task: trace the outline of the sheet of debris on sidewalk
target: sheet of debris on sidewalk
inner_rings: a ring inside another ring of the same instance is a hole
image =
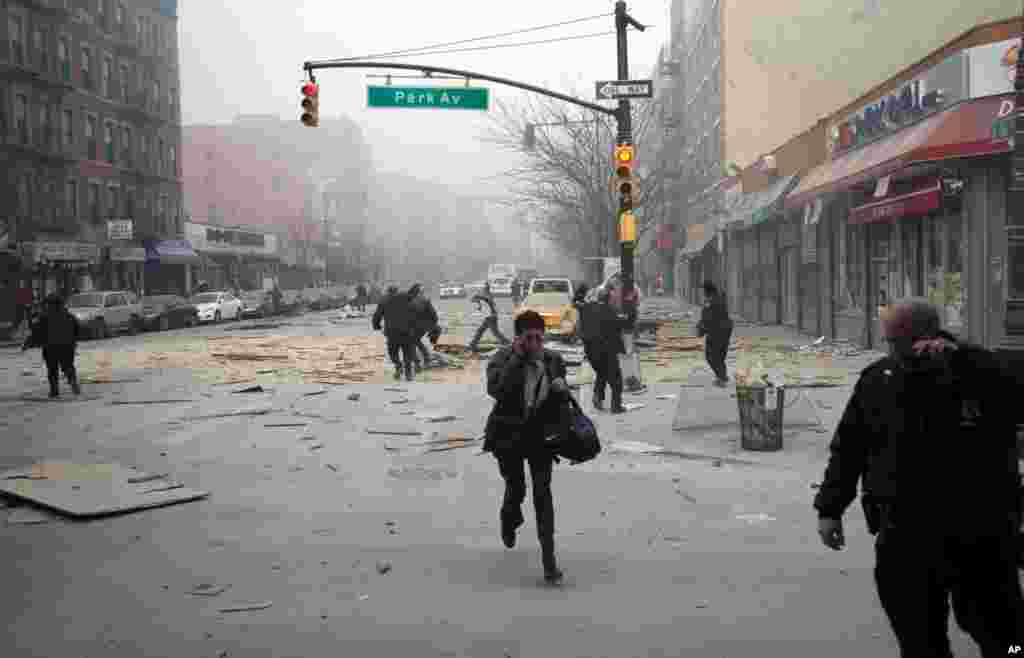
[[[380,334],[352,337],[304,336],[254,336],[232,333],[222,336],[152,345],[139,351],[123,350],[112,352],[95,350],[82,353],[79,366],[82,376],[91,379],[109,379],[113,370],[189,369],[198,381],[209,384],[254,382],[271,383],[312,383],[341,385],[355,383],[380,383],[392,381],[393,369],[386,356],[385,337]],[[418,376],[418,380],[453,383],[481,381],[479,356],[465,354],[465,347],[439,345],[430,367]]]

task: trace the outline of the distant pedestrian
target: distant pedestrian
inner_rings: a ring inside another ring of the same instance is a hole
[[[554,542],[554,506],[551,488],[554,453],[545,443],[546,438],[556,432],[563,418],[562,412],[569,401],[565,362],[560,355],[543,347],[545,326],[543,318],[536,312],[527,310],[515,319],[515,339],[511,346],[502,347],[490,361],[487,368],[487,392],[496,401],[487,421],[483,450],[496,456],[505,487],[500,516],[502,542],[508,548],[515,547],[517,530],[524,522],[522,507],[526,493],[525,463],[529,464],[537,530],[545,579],[550,584],[558,584],[563,576],[557,565]]]
[[[372,327],[379,332],[383,328],[386,337],[388,355],[395,368],[394,378],[399,381],[404,374],[407,381],[414,380],[413,362],[415,358],[413,343],[413,333],[412,318],[408,294],[399,292],[397,286],[389,286],[387,295],[378,306],[372,319]]]
[[[361,312],[365,312],[365,308],[368,300],[368,293],[367,288],[362,282],[356,286],[356,292],[355,309]]]
[[[514,306],[518,307],[522,299],[523,286],[521,281],[517,278],[512,281],[511,288],[511,293]]]
[[[1023,643],[1022,596],[1017,572],[1015,542],[1020,522],[1020,483],[1014,413],[1018,391],[991,351],[961,342],[941,329],[938,310],[921,298],[891,304],[881,319],[882,334],[889,345],[890,355],[873,363],[861,373],[831,442],[831,456],[814,503],[820,536],[825,546],[839,551],[845,544],[842,515],[856,497],[858,482],[869,533],[876,536],[875,578],[878,594],[904,657],[952,657],[947,631],[950,599],[957,624],[979,645],[983,658],[1009,655],[1011,647]]]
[[[409,294],[414,327],[413,346],[420,357],[416,361],[418,367],[421,360],[423,368],[430,367],[431,357],[430,350],[423,344],[423,338],[429,334],[432,335],[438,325],[438,315],[430,299],[423,295],[421,284],[415,284],[409,289]]]
[[[59,376],[62,371],[76,396],[81,392],[74,363],[77,343],[82,335],[82,329],[77,319],[66,309],[63,299],[58,294],[51,294],[46,298],[43,313],[34,323],[22,347],[22,351],[35,347],[41,347],[47,370],[51,398],[59,397]]]
[[[725,386],[729,380],[727,372],[726,361],[729,346],[734,325],[729,315],[727,301],[723,292],[711,281],[705,281],[702,286],[705,301],[697,328],[698,336],[705,337],[705,354],[707,362],[715,374],[715,386]]]
[[[604,410],[605,388],[611,388],[611,404],[610,411],[614,414],[620,414],[625,412],[622,399],[623,389],[623,380],[619,354],[626,354],[622,332],[628,325],[630,320],[619,314],[611,304],[609,291],[603,289],[596,300],[587,301],[583,292],[584,301],[579,304],[578,325],[579,334],[584,346],[584,353],[595,374],[593,387],[592,402],[595,409]],[[582,296],[578,288],[577,298]]]
[[[481,292],[473,297],[471,301],[476,303],[479,311],[483,303],[488,307],[489,313],[477,330],[474,337],[467,348],[472,352],[477,352],[479,341],[488,330],[495,336],[502,345],[507,345],[511,342],[501,333],[498,323],[498,314],[495,302],[490,290],[490,286],[487,282]]]

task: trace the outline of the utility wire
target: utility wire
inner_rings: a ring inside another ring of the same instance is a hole
[[[477,37],[450,42],[415,48],[393,51],[358,57],[339,58],[331,61],[338,62],[363,60],[402,55],[466,44],[481,41],[495,39],[565,26],[612,16],[615,14],[610,12],[602,14],[574,19],[551,24],[522,29],[498,34]]]
[[[409,57],[439,55],[478,51],[549,44],[568,41],[615,35],[615,31],[602,32],[578,35],[542,40],[480,46],[415,53],[410,53],[400,57]],[[359,59],[361,61],[385,58],[389,55],[382,54]]]

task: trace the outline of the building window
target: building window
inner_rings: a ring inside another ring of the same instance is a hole
[[[136,18],[136,38],[140,47],[144,47],[145,43],[145,23],[143,17],[140,16]]]
[[[61,118],[61,126],[62,144],[63,148],[70,151],[73,147],[74,143],[73,120],[73,111],[70,109],[66,109],[62,111]]]
[[[837,269],[839,277],[837,303],[837,311],[854,312],[860,314],[864,313],[865,295],[865,280],[864,225],[846,224],[837,232],[839,265]]]
[[[85,130],[86,154],[88,160],[98,160],[97,147],[97,133],[98,121],[96,116],[91,115],[86,118]]]
[[[164,164],[163,160],[165,152],[165,143],[163,139],[160,139],[158,143],[158,147],[154,155],[156,160],[156,170],[158,174],[163,174]]]
[[[159,114],[161,103],[161,89],[159,81],[154,81],[152,85],[152,93],[153,111]]]
[[[51,108],[46,105],[41,105],[39,113],[39,139],[38,146],[42,149],[46,150],[50,148],[53,136],[53,131],[51,119]]]
[[[10,15],[8,32],[11,46],[11,54],[12,60],[15,65],[24,66],[25,62],[25,50],[24,21],[20,16]]]
[[[83,87],[89,90],[94,90],[94,86],[91,69],[91,61],[92,53],[90,47],[83,47],[81,50],[81,80]]]
[[[91,220],[95,223],[99,221],[101,216],[100,201],[100,184],[93,182],[88,184],[87,193],[87,211]]]
[[[28,97],[24,94],[18,94],[15,98],[15,125],[18,142],[23,145],[29,145],[30,135],[28,121]]]
[[[58,58],[61,71],[61,77],[63,81],[70,82],[72,78],[71,72],[70,49],[67,37],[61,37],[58,42]]]
[[[119,189],[113,186],[107,187],[107,209],[108,217],[116,219],[117,212],[120,208]]]
[[[105,149],[104,156],[107,162],[111,164],[115,163],[114,140],[114,124],[109,122],[104,125],[104,143]]]
[[[170,177],[174,178],[178,177],[177,165],[176,150],[175,146],[171,145],[168,150]]]
[[[33,32],[33,52],[38,59],[39,69],[41,72],[46,73],[49,67],[49,59],[46,44],[45,36],[42,30],[37,28]]]
[[[176,105],[175,103],[177,94],[177,90],[173,87],[168,90],[167,102],[169,118],[174,119],[176,115]]]
[[[128,102],[129,75],[129,69],[128,65],[122,63],[120,66],[120,82],[121,86],[120,93],[121,100],[124,104]]]
[[[125,167],[132,168],[133,164],[131,154],[131,149],[133,142],[132,130],[130,126],[122,126],[122,140],[121,144],[122,148],[122,162]]]
[[[101,25],[105,25],[106,11],[105,4],[106,0],[97,0],[97,4],[96,13],[98,21]]]
[[[124,25],[125,13],[125,8],[124,4],[119,2],[115,7],[115,13],[114,17],[116,26],[118,30],[122,30]]]
[[[78,184],[77,180],[68,180],[65,184],[65,207],[68,217],[73,219],[77,218],[79,213]]]
[[[148,168],[149,164],[148,155],[149,157],[149,138],[145,135],[140,135],[140,142],[139,146],[140,150],[140,169]]]
[[[113,60],[111,56],[106,56],[103,61],[102,76],[102,95],[106,98],[113,98],[112,93],[111,80],[113,73]]]

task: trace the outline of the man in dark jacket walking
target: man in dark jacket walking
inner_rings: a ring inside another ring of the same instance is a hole
[[[479,341],[488,330],[492,332],[501,344],[508,345],[510,341],[501,333],[498,323],[498,314],[493,296],[491,294],[489,283],[486,283],[482,292],[474,296],[471,301],[475,302],[479,310],[482,303],[487,305],[489,313],[477,330],[473,338],[467,348],[472,352],[477,352]]]
[[[52,293],[46,299],[43,313],[32,326],[31,333],[23,344],[22,351],[35,347],[41,347],[46,366],[50,389],[49,397],[54,398],[59,397],[59,375],[62,371],[76,396],[81,392],[74,363],[77,343],[82,334],[81,326],[76,318],[68,312],[61,297]]]
[[[505,489],[500,515],[502,540],[507,548],[515,547],[517,529],[524,521],[521,508],[526,494],[525,463],[529,463],[537,528],[545,580],[552,585],[561,582],[562,573],[557,566],[554,544],[554,511],[551,483],[555,455],[545,441],[560,428],[569,393],[566,381],[566,366],[561,356],[543,347],[545,325],[542,317],[534,311],[525,311],[515,319],[515,339],[511,346],[501,348],[491,359],[487,368],[487,389],[495,404],[486,424],[484,449],[497,458]]]
[[[618,314],[610,302],[610,293],[606,290],[602,290],[596,301],[585,301],[577,305],[578,311],[578,325],[577,330],[584,345],[584,352],[595,373],[592,402],[596,409],[604,410],[605,389],[611,387],[611,413],[616,414],[624,413],[625,409],[622,402],[623,380],[619,355],[627,353],[621,332],[631,324],[626,317]]]
[[[356,297],[354,306],[357,311],[364,312],[367,301],[368,295],[367,287],[361,283],[356,286]]]
[[[431,353],[423,343],[423,338],[429,334],[433,335],[438,326],[438,315],[431,301],[423,294],[421,285],[417,283],[412,286],[409,291],[410,303],[414,329],[413,340],[413,346],[418,354],[415,365],[419,367],[422,360],[422,367],[429,367],[431,359]]]
[[[372,319],[373,329],[379,331],[383,322],[387,343],[388,355],[395,367],[395,379],[400,380],[404,371],[406,379],[411,382],[414,378],[413,361],[415,357],[413,345],[413,321],[408,294],[399,292],[397,286],[389,286],[387,295],[378,306]]]
[[[1019,472],[1014,419],[1011,414],[1014,386],[990,351],[964,343],[941,331],[938,312],[925,300],[904,300],[887,308],[880,324],[891,353],[862,371],[831,443],[831,456],[814,505],[819,515],[819,533],[825,546],[839,551],[845,544],[842,517],[861,483],[862,503],[870,534],[876,535],[875,578],[879,597],[905,658],[952,657],[947,632],[950,597],[956,621],[979,645],[983,658],[1007,655],[1010,647],[1024,642],[1021,601],[1014,542],[1020,521]]]
[[[724,386],[728,381],[726,362],[727,355],[733,329],[733,323],[729,315],[726,298],[723,292],[711,281],[705,281],[702,286],[705,300],[697,330],[699,336],[705,337],[705,353],[707,362],[716,376],[715,385]]]

